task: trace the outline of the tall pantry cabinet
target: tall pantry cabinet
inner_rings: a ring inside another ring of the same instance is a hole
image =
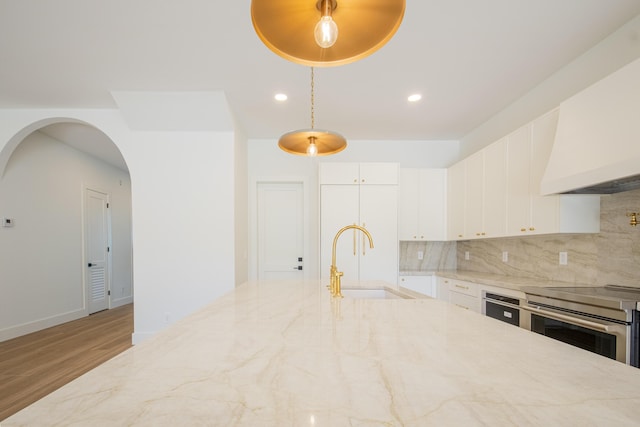
[[[374,248],[370,249],[367,237],[361,231],[351,229],[343,232],[338,241],[336,249],[336,263],[338,270],[344,272],[343,281],[356,280],[382,280],[392,284],[397,284],[398,266],[398,184],[399,168],[397,163],[320,163],[319,168],[320,198],[320,264],[321,278],[328,282],[331,263],[333,240],[339,230],[345,226],[355,224],[366,228],[373,237]]]

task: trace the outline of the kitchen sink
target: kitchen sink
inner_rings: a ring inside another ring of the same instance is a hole
[[[356,299],[411,299],[412,297],[406,294],[404,294],[396,290],[388,288],[377,289],[355,288],[342,288],[341,292],[345,298]]]

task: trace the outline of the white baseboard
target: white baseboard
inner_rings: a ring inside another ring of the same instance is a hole
[[[132,345],[136,345],[148,339],[157,333],[158,332],[134,332],[132,335]]]
[[[68,322],[79,319],[88,315],[87,310],[83,309],[52,316],[47,318],[36,320],[13,326],[0,330],[0,342],[4,341],[42,330],[50,327],[59,325]]]
[[[133,296],[128,296],[130,297],[126,297],[117,299],[112,299],[111,302],[111,309],[115,308],[128,304],[133,303]]]

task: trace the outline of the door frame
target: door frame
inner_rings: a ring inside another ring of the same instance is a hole
[[[88,269],[86,267],[88,263],[87,254],[87,234],[86,230],[87,224],[87,196],[88,190],[106,195],[107,203],[109,206],[111,202],[111,193],[98,186],[84,184],[82,188],[82,267],[82,272],[83,284],[82,289],[84,296],[85,313],[89,314],[90,306],[90,277]],[[106,260],[107,264],[106,269],[107,310],[112,308],[111,282],[112,270],[112,251],[108,250]],[[107,210],[107,246],[112,249],[112,224],[111,211],[110,206]]]
[[[309,185],[307,177],[251,177],[249,181],[249,233],[248,276],[249,280],[257,280],[258,276],[258,202],[258,188],[259,184],[302,184],[303,198],[303,210],[302,208],[303,222],[303,277],[306,281],[310,276],[310,268],[311,264],[310,251],[309,214],[310,210],[309,201]]]

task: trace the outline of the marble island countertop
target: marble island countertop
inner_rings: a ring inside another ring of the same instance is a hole
[[[480,425],[503,426],[613,426],[638,425],[640,421],[640,370],[434,299],[331,299],[326,288],[317,281],[291,282],[250,282],[79,378],[4,421],[1,426],[91,425],[180,426],[184,425],[245,426],[435,426]]]

